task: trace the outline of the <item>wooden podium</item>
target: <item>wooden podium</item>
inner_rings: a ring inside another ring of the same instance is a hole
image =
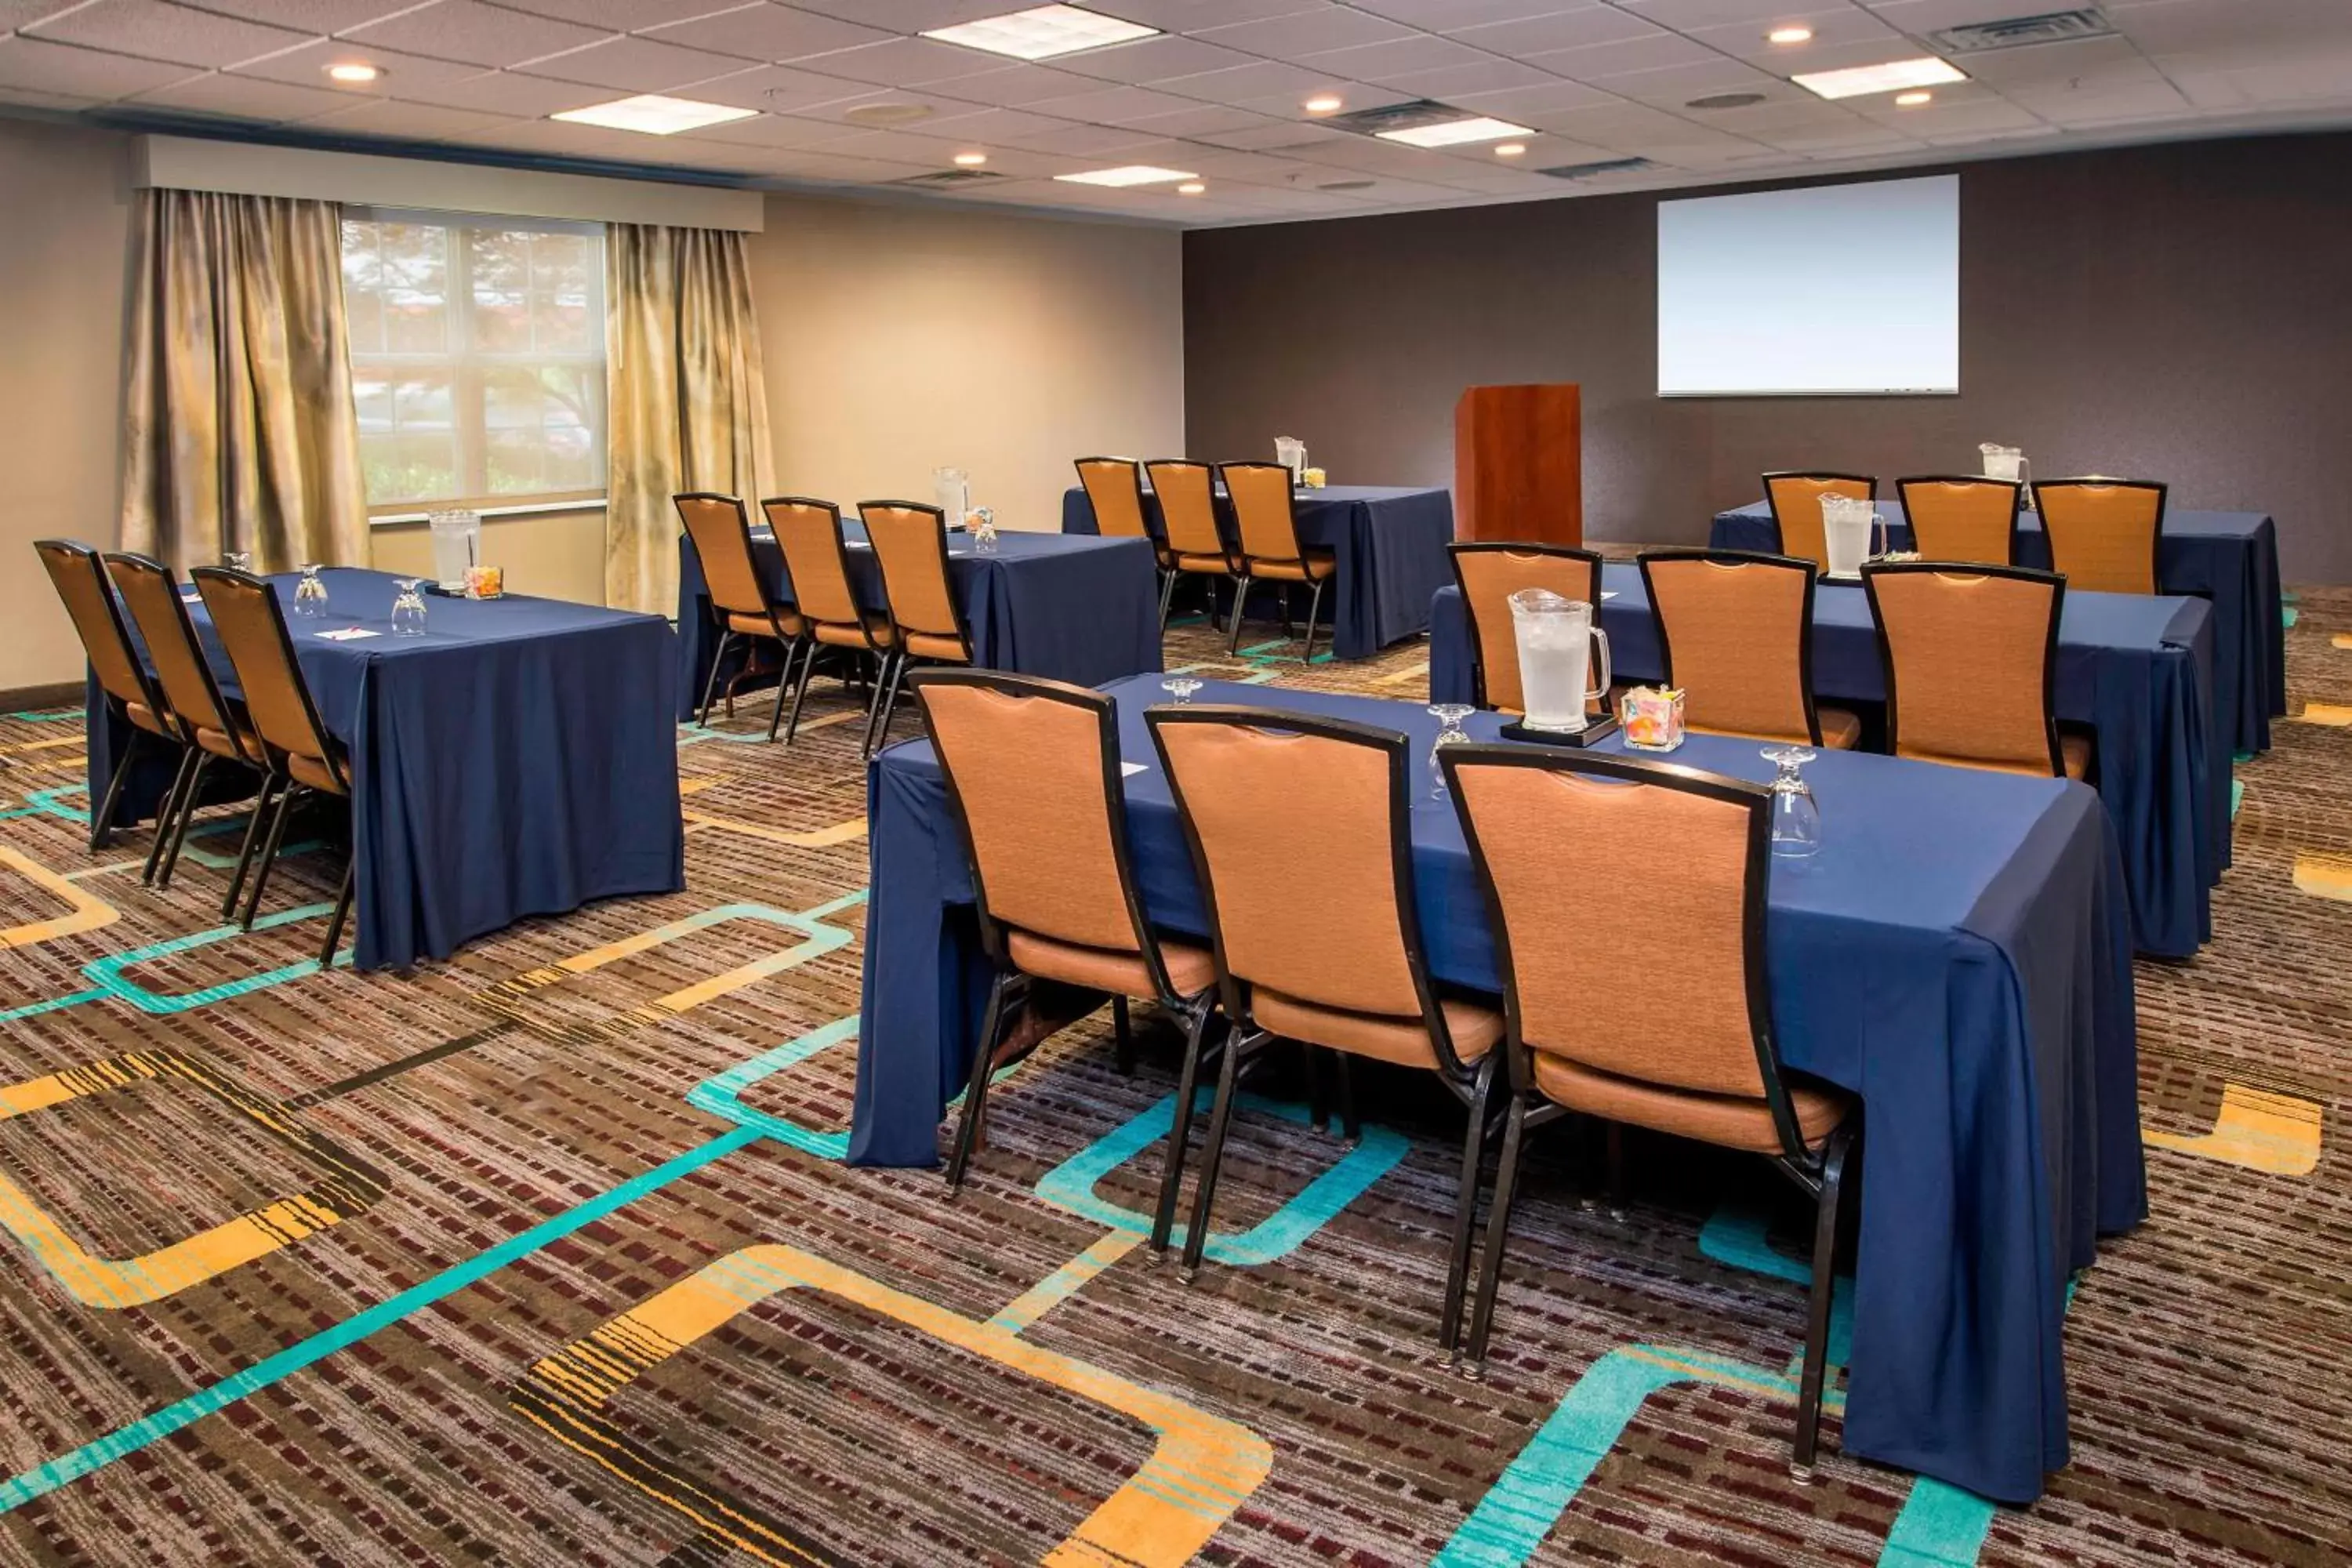
[[[1463,393],[1455,408],[1455,485],[1456,537],[1467,540],[1512,540],[1581,545],[1580,388],[1573,384],[1472,386]]]

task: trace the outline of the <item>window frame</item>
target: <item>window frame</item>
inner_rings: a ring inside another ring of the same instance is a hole
[[[373,370],[394,378],[404,372],[446,372],[458,494],[367,501],[371,521],[411,518],[436,509],[461,508],[486,512],[551,510],[604,504],[609,484],[572,489],[499,492],[488,489],[488,419],[487,372],[504,366],[532,369],[558,364],[586,370],[594,452],[601,460],[609,455],[609,398],[605,332],[607,224],[597,222],[345,204],[341,222],[435,226],[446,230],[445,294],[448,337],[445,350],[432,354],[362,350],[352,341],[348,359],[354,378]],[[563,353],[534,348],[517,354],[473,349],[474,288],[471,247],[464,238],[467,230],[583,237],[596,242],[590,309],[595,322],[593,353]]]

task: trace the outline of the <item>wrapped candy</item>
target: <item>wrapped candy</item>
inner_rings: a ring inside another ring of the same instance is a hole
[[[494,599],[501,596],[503,592],[502,568],[493,565],[477,565],[467,568],[464,578],[466,595],[475,599]]]
[[[1623,692],[1620,704],[1621,725],[1628,748],[1656,752],[1670,752],[1680,748],[1685,739],[1685,692],[1679,689],[1640,687]]]
[[[1300,477],[1301,482],[1307,489],[1322,489],[1326,482],[1325,470],[1320,468],[1307,467],[1303,471]]]

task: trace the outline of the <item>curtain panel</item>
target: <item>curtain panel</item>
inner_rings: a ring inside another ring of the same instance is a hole
[[[263,573],[306,563],[365,564],[369,552],[368,519],[350,369],[340,249],[341,209],[333,203],[154,188],[144,192],[139,219],[125,418],[121,545],[181,566],[217,563],[226,551],[248,551]]]
[[[679,524],[670,498],[683,491],[731,493],[755,504],[772,473],[761,353],[742,236],[740,232],[615,223],[607,228],[607,370],[609,384],[606,598],[611,606],[669,615],[676,611]]]

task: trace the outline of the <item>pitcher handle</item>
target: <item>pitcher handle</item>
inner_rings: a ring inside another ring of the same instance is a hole
[[[1598,686],[1585,693],[1586,701],[1605,701],[1612,682],[1612,655],[1608,635],[1600,626],[1591,627],[1591,636],[1599,665],[1600,675]]]

